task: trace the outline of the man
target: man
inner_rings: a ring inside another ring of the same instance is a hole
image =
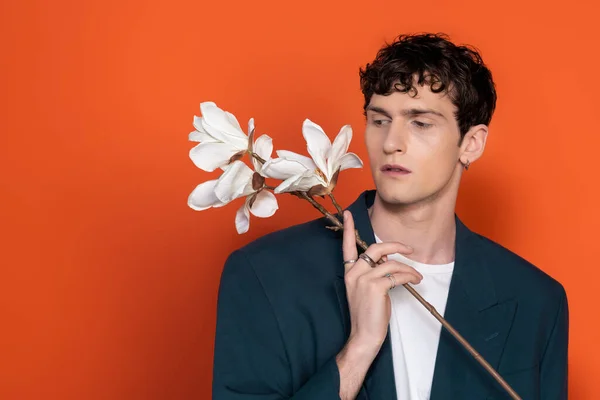
[[[565,291],[560,284],[523,259],[490,240],[469,230],[454,213],[461,174],[482,156],[497,97],[491,75],[476,50],[452,44],[444,35],[405,35],[380,50],[373,62],[360,71],[361,86],[365,99],[365,139],[376,190],[363,193],[344,213],[344,234],[326,229],[324,218],[270,234],[231,254],[225,265],[219,291],[213,385],[214,400],[337,399],[503,399],[509,397],[492,378],[400,284],[409,283],[440,312],[503,377],[523,399],[567,399],[567,373],[568,309]],[[360,258],[354,240],[354,227],[370,246]]]

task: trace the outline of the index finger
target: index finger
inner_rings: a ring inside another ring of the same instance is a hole
[[[358,258],[358,253],[356,245],[356,237],[354,223],[352,215],[349,211],[344,211],[343,215],[344,219],[343,240],[343,255],[344,261],[353,260]],[[346,268],[347,268],[353,264],[346,264]]]

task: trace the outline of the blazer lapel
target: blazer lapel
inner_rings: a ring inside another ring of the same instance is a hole
[[[481,239],[471,231],[456,216],[456,238],[455,265],[444,317],[496,370],[516,311],[516,302],[510,299],[499,303],[486,258],[479,243]],[[431,399],[464,398],[464,396],[473,396],[478,389],[467,385],[476,385],[480,382],[494,384],[493,379],[477,362],[446,330],[442,329],[437,355],[431,394]],[[485,391],[485,385],[478,390]],[[467,379],[476,377],[480,379]]]

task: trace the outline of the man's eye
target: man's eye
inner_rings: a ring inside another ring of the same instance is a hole
[[[388,120],[376,119],[374,120],[373,121],[374,125],[379,126],[385,125],[388,121],[389,122]]]
[[[419,121],[416,120],[412,122],[417,128],[422,129],[426,129],[432,126],[432,124],[426,123]]]

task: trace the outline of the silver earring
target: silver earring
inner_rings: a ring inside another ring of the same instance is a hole
[[[468,170],[470,166],[470,162],[468,159],[467,161],[464,165],[464,169],[467,170]]]

